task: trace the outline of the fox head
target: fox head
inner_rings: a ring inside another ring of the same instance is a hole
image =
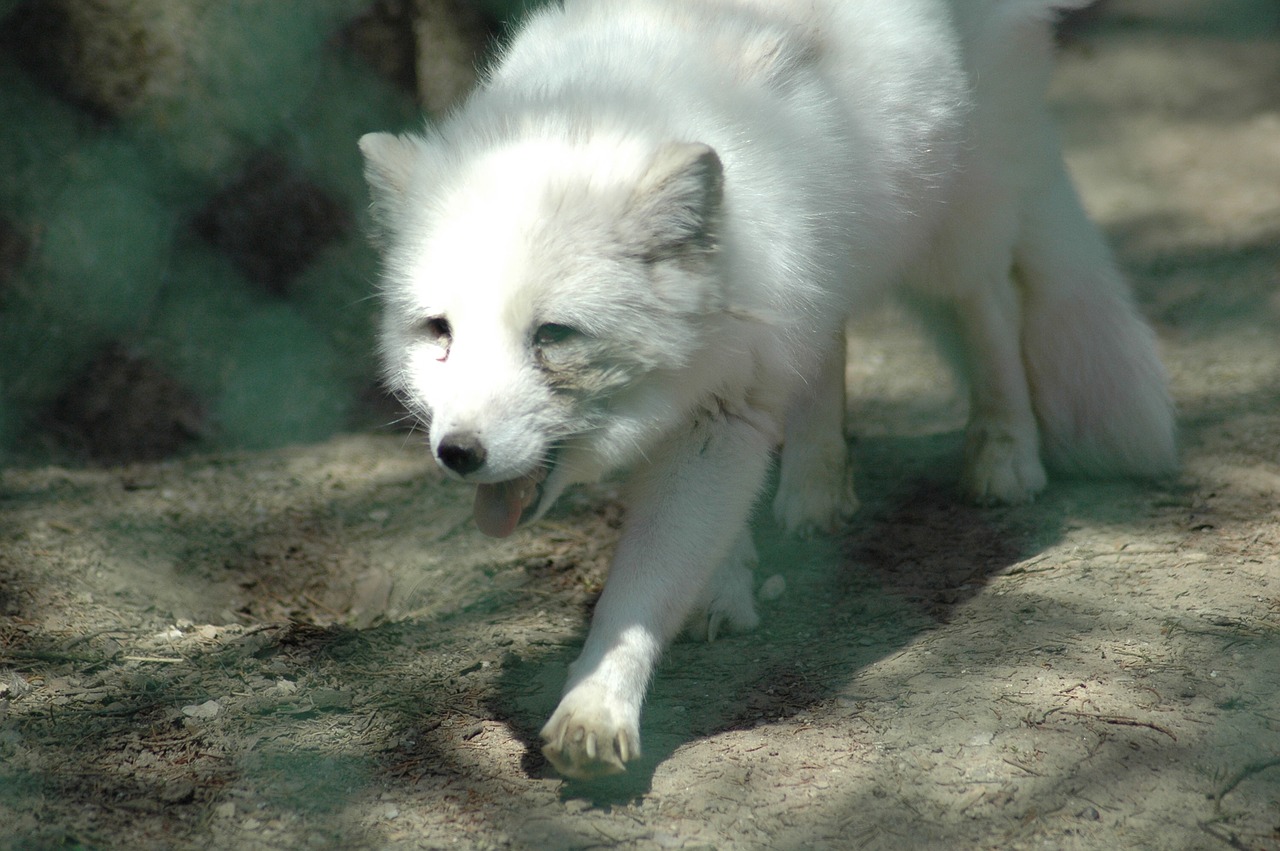
[[[505,537],[521,522],[541,516],[568,483],[594,478],[642,454],[662,418],[677,416],[670,399],[651,388],[655,377],[686,369],[700,354],[700,325],[720,308],[724,289],[717,261],[723,198],[723,167],[715,151],[700,143],[670,142],[648,145],[596,137],[583,141],[529,139],[472,152],[457,150],[441,139],[374,133],[359,140],[371,193],[375,236],[384,258],[381,347],[388,385],[428,429],[430,451],[448,475],[477,485],[475,520],[485,533]]]

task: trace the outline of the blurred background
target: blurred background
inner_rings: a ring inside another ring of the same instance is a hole
[[[409,130],[450,108],[475,82],[476,70],[524,9],[524,0],[0,0],[0,463],[128,463],[198,450],[259,449],[393,422],[400,414],[379,388],[373,346],[377,260],[364,235],[367,199],[355,140],[368,130]]]

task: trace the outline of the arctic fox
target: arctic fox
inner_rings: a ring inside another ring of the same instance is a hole
[[[1176,465],[1172,408],[1153,336],[1070,183],[1044,96],[1052,62],[1054,15],[1088,0],[570,0],[532,15],[463,108],[423,135],[368,134],[361,141],[385,270],[382,347],[389,384],[428,428],[430,451],[451,477],[476,486],[474,517],[481,531],[500,537],[543,515],[567,485],[627,469],[628,517],[584,647],[543,735],[546,756],[562,774],[581,779],[620,771],[640,753],[640,709],[663,646],[688,625],[707,635],[756,625],[750,566],[756,558],[747,523],[777,446],[783,446],[774,516],[791,531],[829,530],[855,508],[843,434],[846,319],[871,297],[895,287],[942,329],[971,393],[961,487],[980,502],[1025,502],[1046,485],[1045,467],[1096,474],[1161,474]]]

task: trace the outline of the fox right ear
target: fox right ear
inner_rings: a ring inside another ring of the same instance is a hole
[[[379,225],[384,226],[405,203],[411,177],[424,150],[425,146],[422,140],[412,136],[378,132],[366,134],[360,138],[358,145],[365,162],[364,175],[371,189],[374,217]]]

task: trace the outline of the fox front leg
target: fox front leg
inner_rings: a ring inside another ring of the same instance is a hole
[[[542,731],[543,752],[561,774],[578,780],[624,772],[627,763],[640,756],[639,717],[647,686],[659,656],[698,605],[718,565],[733,554],[767,470],[773,440],[744,418],[721,414],[707,420],[665,448],[661,456],[639,471],[631,482],[627,520],[582,653],[572,665],[562,700]]]

